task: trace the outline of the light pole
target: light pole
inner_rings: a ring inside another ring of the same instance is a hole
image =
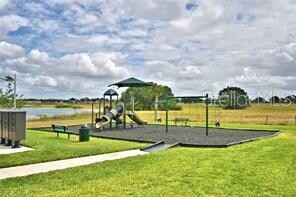
[[[9,76],[5,76],[5,78],[0,78],[0,79],[8,82],[12,82],[14,86],[14,109],[16,109],[16,74],[14,74],[14,77]]]

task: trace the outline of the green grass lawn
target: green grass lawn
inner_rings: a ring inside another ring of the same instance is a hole
[[[114,161],[107,161],[102,163],[25,177],[11,179],[0,181],[0,188],[8,195],[37,196],[41,194],[51,196],[81,196],[125,196],[129,195],[138,196],[296,196],[296,126],[246,125],[230,124],[226,127],[247,128],[280,129],[284,132],[275,137],[257,141],[234,146],[225,149],[203,148],[174,148],[166,151]]]
[[[78,136],[72,134],[69,141],[66,134],[60,134],[60,138],[57,138],[55,133],[43,132],[31,130],[27,130],[27,139],[21,143],[31,147],[35,150],[25,152],[7,155],[0,155],[0,168],[12,166],[22,165],[41,162],[71,158],[84,156],[91,155],[107,153],[143,147],[147,144],[123,141],[113,140],[94,138],[90,138],[90,142],[78,142]]]

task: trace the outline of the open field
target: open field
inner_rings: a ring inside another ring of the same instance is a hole
[[[102,163],[70,169],[20,178],[11,179],[0,181],[0,188],[5,188],[5,195],[37,196],[41,194],[45,194],[49,196],[125,196],[129,195],[142,196],[236,196],[295,196],[296,192],[296,184],[295,180],[296,172],[295,166],[296,160],[296,126],[236,124],[224,124],[225,127],[234,128],[280,129],[284,132],[276,137],[266,139],[222,149],[206,148],[174,148],[167,151],[159,152],[141,156],[114,161],[107,161]]]
[[[15,154],[5,155],[0,155],[0,168],[14,166],[36,163],[70,158],[92,155],[107,153],[125,150],[140,148],[145,146],[147,144],[141,143],[136,143],[124,141],[102,139],[96,138],[90,138],[90,142],[78,142],[78,136],[74,135],[70,135],[70,140],[68,140],[66,134],[60,134],[60,138],[57,138],[55,133],[42,132],[33,130],[27,130],[27,139],[21,143],[32,148],[35,150]]]
[[[269,124],[292,125],[296,125],[296,104],[291,105],[287,106],[281,105],[277,106],[273,106],[270,104],[253,104],[252,106],[244,110],[224,110],[219,107],[211,105],[209,107],[209,120],[212,125],[217,121],[220,120],[222,124],[227,123],[238,123],[261,124]],[[201,104],[182,104],[182,110],[178,111],[169,111],[169,120],[173,122],[176,117],[187,118],[195,123],[191,125],[197,125],[202,126],[205,121],[205,105]],[[63,124],[82,124],[91,122],[91,113],[82,113],[84,114],[79,114],[67,116],[62,116],[50,118],[46,118],[40,119],[43,121],[29,121],[28,124],[29,127],[50,126],[52,122]],[[155,123],[155,118],[154,111],[139,111],[138,114],[142,119],[151,123]],[[165,111],[158,111],[158,117],[161,117],[163,124],[165,119]],[[91,108],[91,104],[83,104],[82,107],[85,108]],[[50,107],[54,107],[53,103]]]
[[[235,123],[268,124],[275,124],[292,125],[296,125],[296,106],[295,104],[288,106],[273,106],[270,104],[262,104],[258,105],[254,104],[246,109],[240,110],[225,110],[217,106],[211,105],[209,107],[209,122],[213,123],[220,120],[222,124],[225,123]],[[205,122],[205,108],[204,104],[182,104],[182,111],[169,111],[169,120],[173,121],[177,117],[187,118],[192,121],[196,122]],[[149,122],[154,121],[154,112],[145,111],[138,113],[141,117]],[[159,116],[163,120],[165,120],[165,111],[159,112]]]

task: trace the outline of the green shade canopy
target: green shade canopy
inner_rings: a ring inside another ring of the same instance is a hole
[[[115,90],[111,89],[107,90],[104,94],[104,96],[118,96],[118,94]]]
[[[108,87],[110,86],[114,86],[112,85],[119,87],[117,88],[124,87],[140,87],[151,86],[151,84],[140,80],[133,77],[126,79],[122,81],[109,85]]]

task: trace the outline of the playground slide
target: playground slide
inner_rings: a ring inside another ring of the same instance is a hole
[[[134,112],[130,111],[131,112],[127,113],[128,117],[133,121],[139,125],[143,125],[148,123],[140,119],[138,115]]]
[[[108,112],[104,115],[100,119],[96,120],[96,125],[95,125],[97,129],[101,129],[105,126],[109,124],[112,120],[113,119],[115,119],[122,114],[123,110],[123,106],[121,105],[119,105],[117,106]]]

